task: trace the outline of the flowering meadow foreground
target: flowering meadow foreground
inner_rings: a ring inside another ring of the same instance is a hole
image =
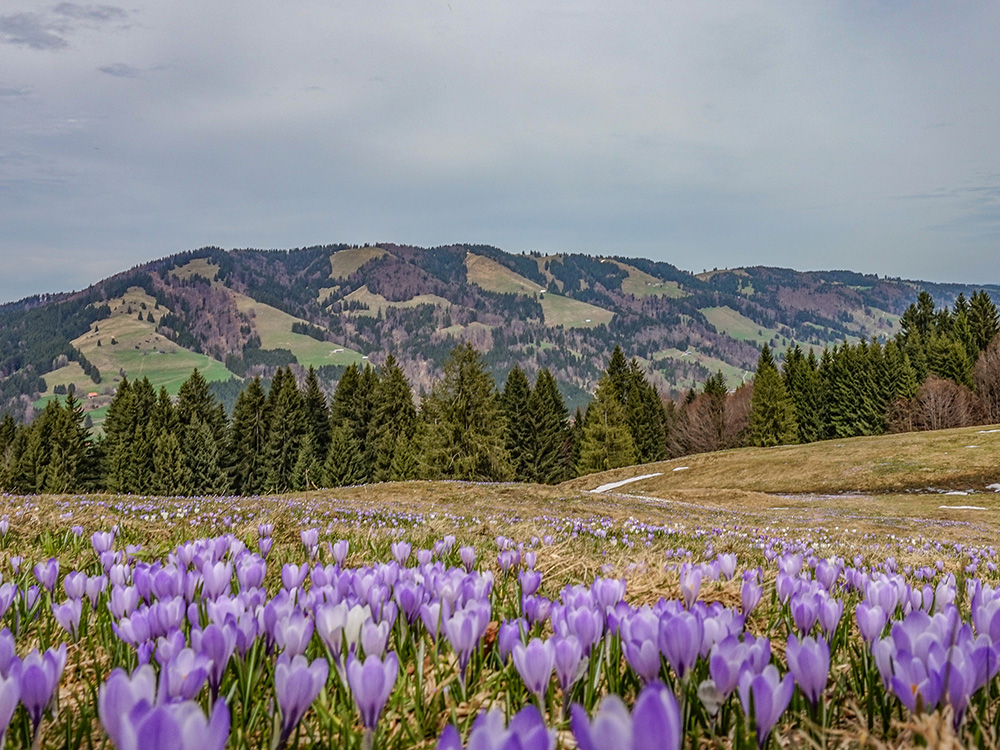
[[[640,505],[615,512],[612,500],[569,498],[563,515],[554,503],[517,502],[490,487],[473,487],[478,501],[426,506],[405,501],[406,484],[397,503],[287,496],[274,498],[0,497],[2,581],[0,588],[0,724],[9,747],[226,748],[546,748],[815,747],[996,747],[1000,731],[1000,583],[990,529],[946,522],[875,524],[847,516],[779,525],[757,514]]]

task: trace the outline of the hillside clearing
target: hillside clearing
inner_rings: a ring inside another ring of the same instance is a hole
[[[373,259],[389,254],[384,249],[377,247],[361,247],[359,248],[349,248],[331,254],[330,259],[331,270],[330,278],[335,280],[344,279],[354,273],[366,263]]]
[[[469,252],[465,257],[465,263],[468,281],[487,291],[502,293],[529,295],[535,296],[544,289],[538,284],[524,277],[490,258]]]
[[[614,318],[614,313],[603,308],[588,303],[548,292],[540,298],[546,326],[562,326],[568,328],[592,328],[609,323]]]

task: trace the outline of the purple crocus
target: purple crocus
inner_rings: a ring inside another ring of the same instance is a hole
[[[867,602],[860,602],[856,608],[856,619],[860,634],[866,643],[870,644],[880,637],[887,621],[887,614],[881,606]]]
[[[648,747],[655,747],[659,750],[676,750],[681,747],[681,723],[677,702],[673,695],[662,683],[652,682],[644,688],[637,699],[631,715],[619,697],[613,694],[604,697],[592,721],[588,721],[585,709],[577,703],[572,710],[571,727],[580,750],[637,750]]]
[[[77,639],[82,611],[82,601],[79,599],[71,599],[66,602],[61,604],[53,603],[52,608],[53,615],[60,626],[69,633],[74,641]]]
[[[20,699],[20,674],[11,674],[6,677],[0,677],[0,748],[4,745],[6,732]]]
[[[120,668],[114,670],[100,689],[98,697],[98,711],[101,722],[116,748],[123,748],[135,741],[127,717],[139,703],[154,704],[156,691],[156,673],[151,665],[146,664],[138,668],[130,675]]]
[[[352,655],[347,662],[347,678],[355,703],[359,710],[364,726],[368,732],[374,732],[380,715],[391,693],[397,679],[399,663],[396,653],[389,653],[384,661],[374,656],[367,656],[363,663]]]
[[[540,703],[544,703],[544,697],[553,673],[555,661],[555,649],[553,643],[549,640],[544,641],[533,637],[526,647],[520,643],[515,643],[512,652],[513,661],[517,671],[528,690],[534,694]]]
[[[554,658],[555,672],[564,696],[568,696],[570,690],[575,682],[581,677],[581,673],[585,665],[583,650],[579,640],[573,634],[565,637],[556,637],[552,639],[554,646]]]
[[[794,635],[789,635],[786,647],[786,657],[790,671],[801,691],[815,708],[826,685],[830,666],[830,655],[829,646],[823,638],[804,637],[801,641]]]
[[[54,695],[62,676],[67,656],[65,644],[61,644],[58,649],[47,649],[43,655],[35,649],[25,657],[21,666],[20,681],[20,700],[25,707],[32,722],[33,730],[37,732],[43,713]]]
[[[680,612],[672,617],[659,621],[658,642],[659,649],[667,659],[679,678],[683,680],[699,656],[704,632],[703,625],[698,616],[689,612]]]
[[[179,750],[223,750],[227,742],[230,728],[230,712],[224,700],[220,698],[214,705],[210,718],[206,717],[200,705],[194,701],[149,705],[144,702],[137,704],[127,716],[123,728],[123,742],[117,745],[118,750],[144,750],[148,748],[170,747]]]
[[[497,708],[480,714],[475,721],[469,735],[467,750],[489,750],[515,748],[522,750],[552,750],[555,744],[555,733],[548,730],[541,715],[536,707],[529,704],[518,712],[505,728],[503,711]],[[448,724],[441,736],[436,750],[463,750],[460,735],[453,725]]]
[[[349,541],[341,539],[332,545],[332,552],[335,563],[342,568],[345,563],[349,549]]]
[[[759,748],[764,746],[772,729],[789,704],[794,688],[793,676],[788,674],[781,678],[776,667],[768,664],[758,676],[749,671],[745,671],[739,680],[739,694],[744,713],[748,717],[753,715]]]
[[[189,648],[185,648],[174,655],[163,667],[158,697],[159,703],[171,700],[191,700],[196,697],[207,680],[213,662],[207,655],[200,654]]]
[[[274,677],[276,694],[282,717],[282,726],[279,744],[283,745],[325,685],[330,670],[325,659],[316,659],[310,664],[304,656],[297,655],[290,659],[283,653],[277,660]]]
[[[59,569],[59,564],[58,560],[54,558],[50,558],[49,560],[43,563],[37,563],[34,567],[33,572],[40,585],[51,593],[55,586],[58,577]]]

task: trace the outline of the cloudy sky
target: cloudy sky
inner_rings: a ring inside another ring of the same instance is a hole
[[[137,263],[198,246],[285,248],[335,242],[486,243],[506,249],[638,255],[666,260],[688,270],[758,264],[857,270],[933,280],[1000,283],[1000,100],[997,2],[841,2],[539,2],[464,0],[134,0],[122,6],[6,0],[0,3],[0,302],[39,292],[76,289]]]

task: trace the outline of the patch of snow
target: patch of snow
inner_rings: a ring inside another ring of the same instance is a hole
[[[943,493],[947,496],[964,496],[969,494],[965,491],[954,490]]]
[[[1000,492],[1000,483],[992,483],[994,484],[987,485],[985,489],[994,491],[995,492]]]
[[[609,483],[600,486],[590,491],[592,493],[599,493],[608,491],[625,485],[631,483],[662,475],[662,472],[655,473],[638,476],[627,479]]]
[[[984,430],[976,431],[980,434],[985,434],[1000,433],[1000,429],[991,429],[989,430]]]
[[[680,467],[676,467],[672,470],[675,472],[683,471],[687,470],[691,467],[686,466],[682,466]]]
[[[957,506],[941,505],[938,509],[950,509],[973,510],[987,510],[987,508],[982,506],[975,506],[965,505]]]
[[[966,448],[978,448],[981,446],[977,445],[967,445]]]

